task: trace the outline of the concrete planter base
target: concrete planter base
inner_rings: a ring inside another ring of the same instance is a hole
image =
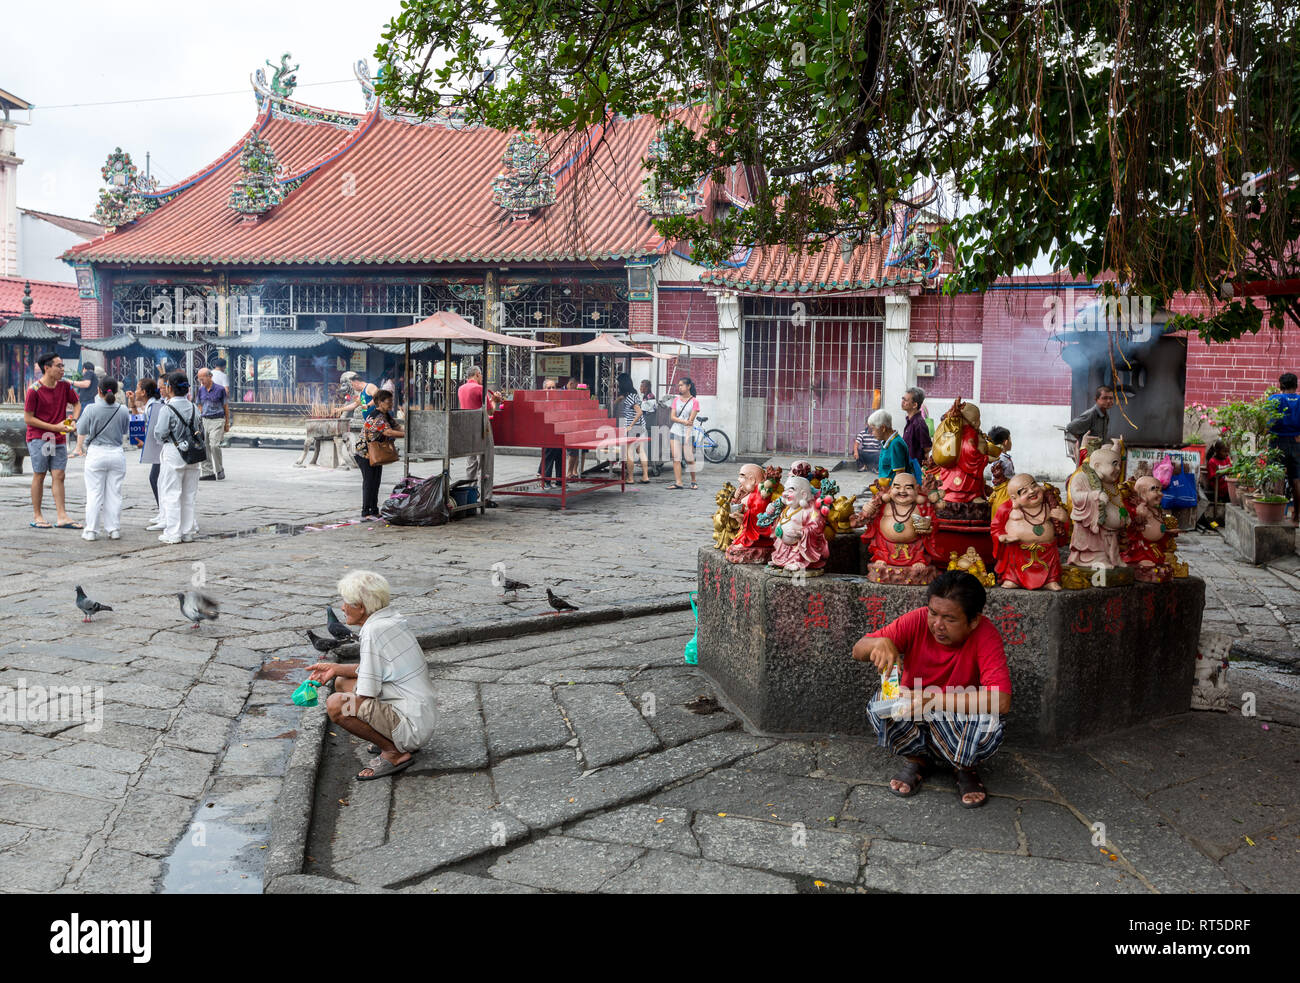
[[[1165,583],[1060,592],[990,589],[985,614],[998,627],[1006,646],[1013,684],[1013,710],[1007,719],[1008,737],[1023,745],[1057,747],[1188,710],[1205,594],[1203,580],[1187,578]],[[716,685],[722,699],[756,732],[772,735],[873,735],[864,709],[880,683],[875,669],[850,659],[852,646],[861,636],[926,603],[926,587],[874,584],[862,576],[829,574],[803,583],[773,576],[761,567],[729,564],[716,550],[699,550],[699,667]]]
[[[1224,540],[1247,562],[1256,565],[1268,563],[1294,554],[1297,548],[1297,527],[1291,523],[1267,524],[1238,506],[1230,505],[1226,507],[1223,529]]]

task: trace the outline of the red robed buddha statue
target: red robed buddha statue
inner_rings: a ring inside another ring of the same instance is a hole
[[[945,503],[986,502],[986,493],[983,474],[990,461],[1001,457],[1001,448],[989,442],[980,429],[980,412],[976,405],[958,399],[945,414],[936,431],[931,453],[936,469],[939,495]]]
[[[1061,505],[1058,496],[1050,493],[1029,474],[1018,474],[1007,483],[1009,499],[1001,504],[993,518],[990,530],[994,545],[995,571],[1002,588],[1013,588],[1061,590],[1061,568],[1058,547],[1067,543],[1070,532],[1069,516]]]
[[[781,468],[770,469],[774,474],[766,474],[758,464],[745,464],[740,467],[737,491],[733,501],[739,504],[740,529],[725,553],[727,560],[734,563],[766,563],[774,547],[773,536],[775,524],[759,525],[758,520],[766,511],[780,488]]]
[[[914,476],[906,471],[894,476],[889,486],[873,498],[852,523],[863,528],[862,540],[868,544],[871,554],[867,578],[878,583],[927,584],[938,574],[932,563],[935,553],[932,547],[933,511],[930,505],[921,498]]]

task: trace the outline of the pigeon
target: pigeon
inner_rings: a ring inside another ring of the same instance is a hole
[[[180,603],[180,609],[183,616],[192,623],[192,628],[197,628],[202,620],[215,620],[219,612],[218,602],[208,596],[196,591],[193,590],[176,594]]]
[[[92,621],[90,616],[101,611],[113,611],[111,607],[89,599],[81,586],[76,586],[76,605],[84,612],[83,623]]]
[[[508,578],[504,578],[502,585],[501,584],[503,593],[508,592],[516,592],[521,589],[529,589],[530,585]]]
[[[565,599],[554,595],[550,588],[547,588],[547,598],[550,605],[556,612],[574,611],[579,609],[570,603]]]
[[[336,637],[318,637],[310,629],[304,633],[312,645],[319,652],[324,653],[328,653],[343,644],[344,640]]]
[[[334,613],[332,607],[327,607],[327,627],[330,635],[341,642],[353,640],[355,636],[354,630],[344,623],[340,621]],[[328,651],[326,648],[320,651]]]

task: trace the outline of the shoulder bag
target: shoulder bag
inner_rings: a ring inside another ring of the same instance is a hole
[[[195,429],[192,421],[196,412],[192,410],[191,419],[188,423],[171,404],[165,404],[166,408],[172,412],[185,426],[189,432],[189,436],[183,436],[179,439],[173,436],[171,440],[184,461],[188,465],[200,464],[207,459],[207,453],[202,433]]]
[[[369,464],[376,467],[397,462],[399,457],[394,441],[387,438],[382,437],[378,439],[374,439],[367,442],[367,456]]]

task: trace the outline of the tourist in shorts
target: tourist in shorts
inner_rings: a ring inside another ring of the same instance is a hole
[[[682,460],[684,456],[689,468],[692,491],[697,489],[693,433],[693,426],[700,409],[693,380],[687,377],[678,381],[678,394],[672,401],[669,418],[670,422],[669,440],[674,472],[674,483],[668,487],[675,489],[682,489]]]
[[[325,702],[331,722],[370,743],[370,752],[380,755],[356,775],[362,781],[390,776],[409,766],[415,754],[432,735],[435,719],[435,695],[422,649],[403,617],[389,606],[392,596],[387,579],[371,571],[352,571],[337,583],[347,624],[359,627],[360,662],[356,664],[316,663],[309,667],[310,678],[322,682],[335,681],[335,690]]]
[[[33,511],[32,528],[51,529],[42,512],[44,482],[47,471],[51,476],[53,496],[56,510],[56,528],[83,529],[82,524],[72,521],[67,514],[65,504],[65,479],[68,454],[67,435],[73,433],[81,412],[81,403],[74,387],[64,379],[64,364],[62,358],[52,352],[41,355],[36,361],[43,375],[26,390],[24,405],[27,447],[32,466],[31,500]],[[68,406],[74,406],[72,413],[68,413]]]

